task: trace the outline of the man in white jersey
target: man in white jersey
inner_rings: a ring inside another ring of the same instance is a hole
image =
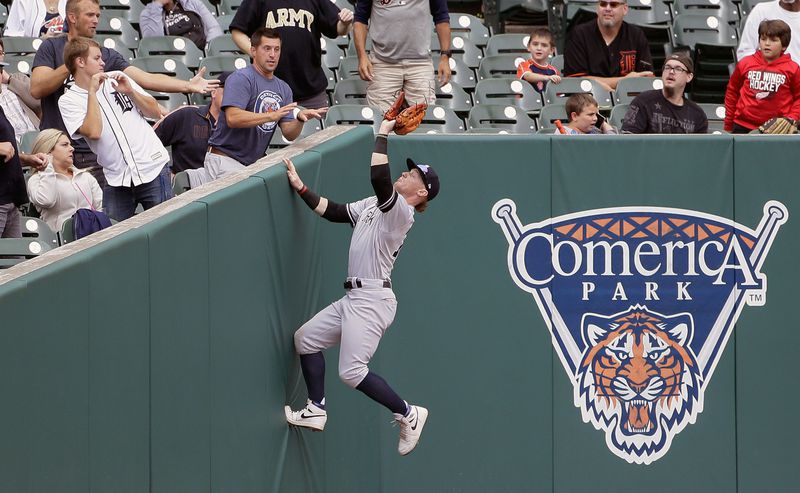
[[[84,138],[102,167],[108,186],[104,193],[105,212],[119,222],[132,216],[139,203],[147,210],[172,196],[168,166],[169,154],[144,117],[157,119],[160,115],[157,101],[143,90],[137,83],[120,71],[105,73],[99,44],[92,39],[79,37],[71,40],[65,46],[64,58],[66,66],[75,79],[74,84],[68,87],[58,102],[65,126],[73,139]]]
[[[354,228],[349,251],[348,277],[344,285],[346,295],[321,311],[295,332],[294,340],[308,392],[307,406],[299,411],[292,411],[289,406],[284,407],[288,424],[323,431],[327,418],[325,407],[324,384],[325,363],[322,350],[340,343],[339,375],[343,382],[391,410],[400,426],[399,454],[406,455],[416,446],[428,416],[428,410],[421,406],[409,405],[379,376],[368,369],[368,364],[395,315],[396,301],[390,278],[394,262],[413,223],[415,210],[421,213],[439,192],[439,179],[432,167],[407,160],[408,170],[392,184],[387,154],[387,137],[394,127],[394,121],[384,121],[380,127],[371,161],[371,182],[376,195],[344,205],[337,204],[315,194],[304,185],[290,160],[285,160],[289,182],[308,206],[325,219],[334,222],[348,223]]]

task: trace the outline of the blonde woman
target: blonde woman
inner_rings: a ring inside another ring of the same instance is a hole
[[[48,129],[41,132],[33,144],[32,154],[45,153],[48,157],[48,163],[43,170],[34,174],[28,181],[28,194],[31,202],[40,212],[42,218],[53,231],[60,231],[64,221],[73,215],[80,208],[99,210],[102,208],[103,193],[97,181],[87,170],[82,170],[73,166],[73,148],[66,133],[57,129]]]

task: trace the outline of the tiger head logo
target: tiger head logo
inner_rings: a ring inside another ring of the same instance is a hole
[[[637,305],[626,311],[608,317],[594,314],[584,314],[581,326],[586,349],[576,374],[575,403],[581,410],[585,422],[591,422],[599,430],[604,430],[609,448],[622,458],[640,464],[648,464],[662,456],[669,448],[672,438],[688,424],[693,423],[702,410],[701,385],[702,375],[695,356],[689,345],[693,334],[692,316],[685,313],[672,316],[666,316],[650,311],[645,307]]]

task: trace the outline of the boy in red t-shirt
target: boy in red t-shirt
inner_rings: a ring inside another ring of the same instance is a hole
[[[546,28],[537,28],[531,32],[527,46],[528,51],[531,55],[531,58],[520,63],[517,68],[517,78],[524,80],[532,84],[535,90],[543,96],[546,85],[549,82],[556,84],[560,83],[561,77],[558,69],[549,63],[549,57],[554,53],[555,47],[553,34]]]
[[[791,39],[791,28],[783,20],[765,20],[759,24],[759,51],[752,55],[742,58],[737,64],[728,84],[725,99],[726,114],[724,124],[724,131],[736,133],[748,133],[773,117],[785,117],[796,120],[800,117],[800,67],[785,51]]]

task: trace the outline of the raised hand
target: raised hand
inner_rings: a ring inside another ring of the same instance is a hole
[[[299,191],[303,189],[304,185],[298,174],[294,165],[292,161],[288,158],[284,158],[283,161],[287,169],[287,177],[289,181],[290,185],[294,190]]]
[[[204,76],[206,71],[206,67],[201,67],[198,71],[196,75],[189,80],[188,88],[189,92],[204,94],[209,93],[210,91],[219,87],[219,79],[205,79]]]

